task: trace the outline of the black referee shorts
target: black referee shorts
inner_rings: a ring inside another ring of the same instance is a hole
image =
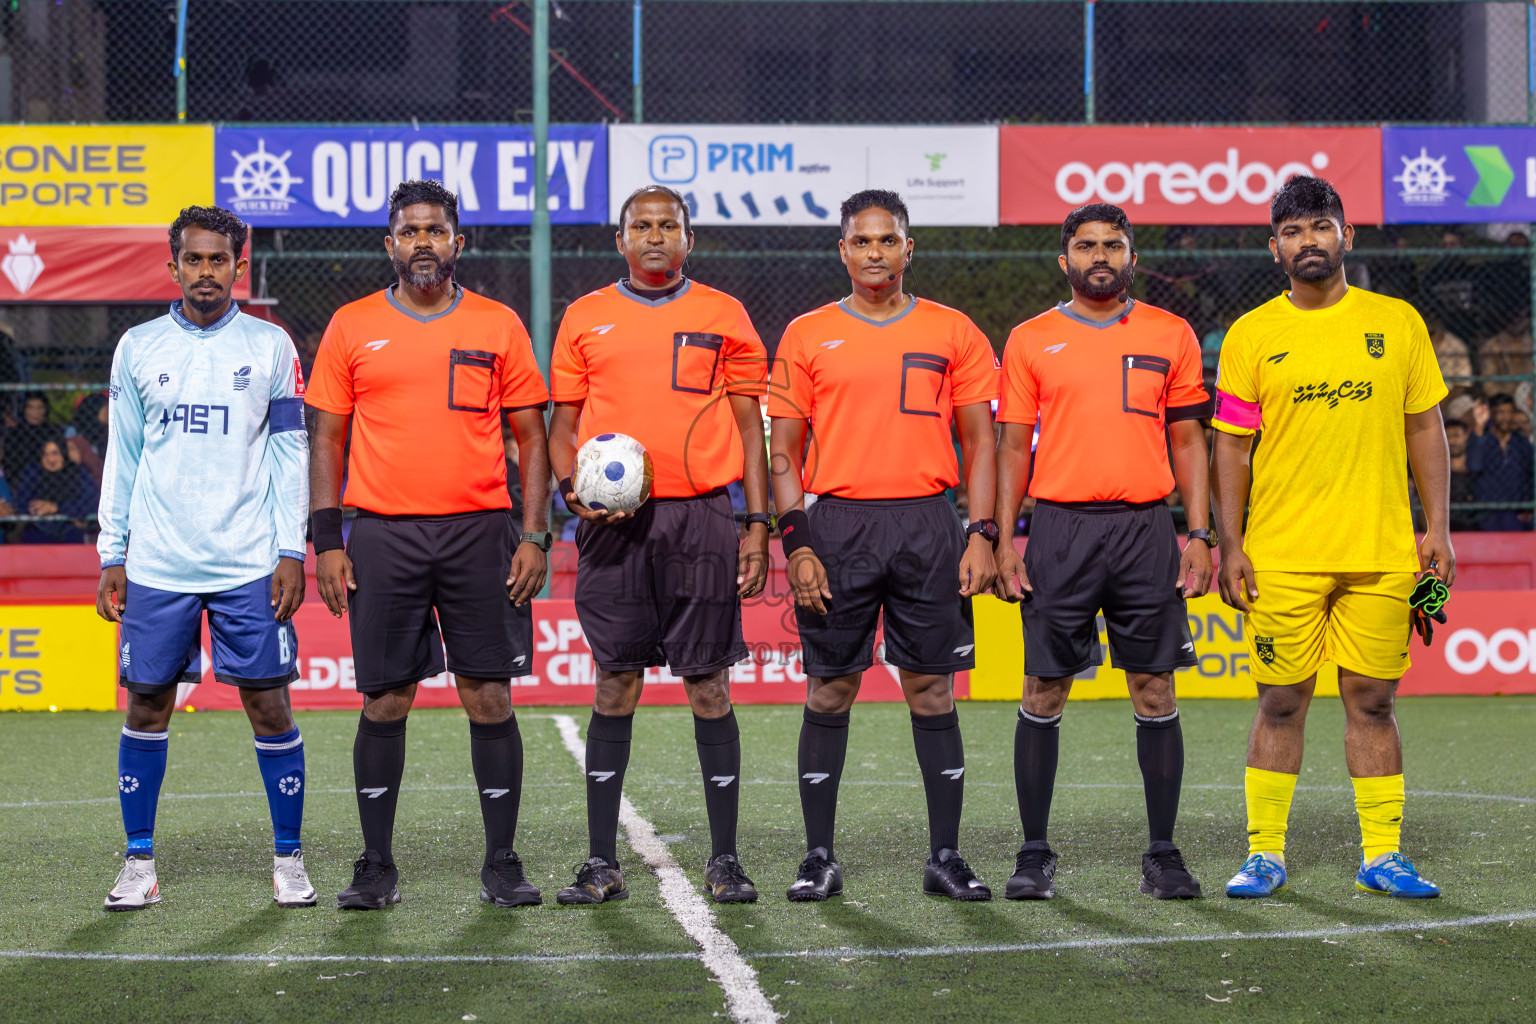
[[[975,667],[971,600],[959,596],[958,568],[966,543],[959,517],[943,494],[916,499],[868,500],[822,497],[807,511],[816,553],[827,572],[832,597],[825,617],[796,606],[805,672],[814,677],[829,678],[859,673],[873,665],[874,641],[879,614],[884,611],[884,661],[915,673],[946,674]]]
[[[508,679],[532,673],[532,603],[519,608],[509,600],[505,584],[522,527],[507,509],[440,516],[383,517],[362,513],[353,525],[346,550],[353,564],[358,589],[348,597],[350,625],[357,689],[364,694],[394,689],[449,670],[459,676],[482,680]]]
[[[1024,558],[1026,571],[1034,589],[1031,599],[1022,603],[1026,674],[1047,679],[1070,676],[1103,663],[1097,629],[1097,613],[1103,609],[1114,666],[1130,672],[1157,674],[1197,664],[1184,599],[1176,588],[1181,552],[1171,516],[1162,502],[1061,504],[1040,500],[1033,518]]]
[[[629,672],[666,664],[678,676],[706,676],[746,658],[737,586],[739,538],[730,500],[723,487],[703,495],[687,498],[653,498],[640,507],[634,518],[611,524],[580,523],[576,533],[578,553],[575,607],[596,665],[607,672]]]

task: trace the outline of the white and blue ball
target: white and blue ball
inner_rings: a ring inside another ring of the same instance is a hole
[[[650,455],[639,441],[627,435],[618,433],[604,433],[592,437],[580,447],[576,457],[572,485],[580,502],[593,511],[613,511],[634,512],[650,497],[654,470]]]

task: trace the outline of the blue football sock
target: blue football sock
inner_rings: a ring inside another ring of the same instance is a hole
[[[255,736],[255,745],[259,768],[266,790],[273,824],[276,854],[280,856],[292,855],[300,849],[300,831],[303,817],[305,766],[303,744],[298,727],[275,736]]]
[[[168,731],[148,732],[131,730],[125,726],[120,737],[119,762],[119,786],[121,811],[128,842],[126,854],[154,856],[153,837],[158,798],[166,769],[168,751]]]

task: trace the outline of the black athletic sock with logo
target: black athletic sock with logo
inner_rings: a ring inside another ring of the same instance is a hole
[[[392,863],[392,836],[399,791],[404,769],[407,718],[389,722],[374,722],[362,714],[354,744],[354,772],[364,848],[378,853],[385,864]]]
[[[625,716],[608,716],[593,710],[586,737],[586,779],[589,832],[589,857],[599,857],[612,866],[618,863],[616,851],[618,822],[623,782],[629,759],[633,725],[633,714]]]
[[[472,766],[479,797],[486,838],[486,865],[491,863],[498,849],[513,849],[518,817],[523,776],[523,746],[515,713],[500,723],[470,723],[470,745]]]
[[[932,854],[936,857],[941,849],[957,849],[964,790],[964,755],[957,710],[930,716],[911,713],[915,749],[926,793]]]
[[[800,798],[806,831],[808,850],[823,846],[833,860],[833,840],[839,787],[846,757],[850,713],[819,713],[806,708],[799,740],[798,765]]]
[[[1172,841],[1181,793],[1184,752],[1179,712],[1175,710],[1171,715],[1152,719],[1135,714],[1138,759],[1143,777],[1151,843]]]
[[[1016,793],[1025,842],[1046,840],[1051,806],[1058,765],[1061,715],[1045,718],[1031,715],[1019,709],[1014,748],[1014,768]]]
[[[736,853],[739,800],[741,749],[737,720],[733,709],[721,718],[707,719],[694,715],[694,727],[697,750],[703,777],[706,808],[711,834],[711,859],[717,856]]]

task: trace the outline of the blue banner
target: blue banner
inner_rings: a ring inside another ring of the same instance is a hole
[[[1383,129],[1384,222],[1389,223],[1475,223],[1536,221],[1536,127],[1452,127],[1438,128],[1388,127]]]
[[[530,223],[533,204],[533,152],[531,128],[521,125],[425,126],[371,127],[342,126],[217,128],[215,139],[216,202],[257,227],[385,226],[390,192],[403,180],[426,178],[440,181],[460,197],[460,222],[471,225],[520,225]],[[593,224],[607,221],[607,132],[603,125],[551,125],[549,131],[549,209],[553,224]]]

